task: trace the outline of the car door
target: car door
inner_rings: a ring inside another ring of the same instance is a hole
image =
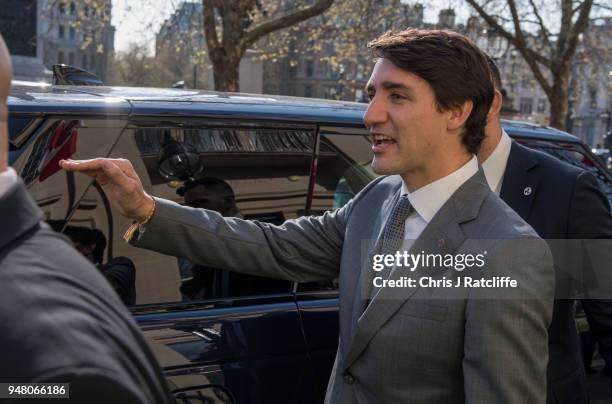
[[[113,256],[127,256],[136,268],[136,305],[130,308],[156,353],[176,397],[188,402],[287,403],[310,403],[318,401],[313,394],[314,373],[305,341],[292,282],[229,273],[221,268],[205,268],[215,273],[213,285],[198,299],[187,298],[182,292],[186,279],[181,271],[183,259],[132,247],[120,241],[119,235],[130,223],[112,211],[115,225]],[[184,182],[171,177],[164,162],[176,158],[195,164],[203,164],[202,171],[197,167],[192,175],[223,181],[231,188],[241,217],[279,224],[285,220],[302,216],[305,211],[315,135],[315,126],[276,123],[164,117],[163,122],[147,117],[134,116],[110,156],[130,159],[143,182],[145,189],[153,195],[183,203],[183,199],[177,192]]]

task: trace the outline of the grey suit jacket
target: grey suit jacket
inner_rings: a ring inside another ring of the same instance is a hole
[[[381,288],[362,314],[372,267],[367,258],[376,251],[383,227],[401,190],[401,178],[397,176],[383,177],[372,182],[342,208],[318,217],[305,217],[285,222],[282,226],[224,217],[214,212],[190,208],[159,199],[155,215],[144,231],[132,240],[135,245],[168,254],[184,256],[196,263],[254,274],[305,282],[340,277],[340,342],[326,397],[326,403],[518,403],[545,403],[546,392],[547,330],[551,317],[554,283],[550,253],[546,245],[527,224],[490,190],[481,170],[458,189],[427,226],[411,248],[411,252],[463,253],[479,248],[487,249],[487,274],[512,275],[524,286],[506,297],[480,289]],[[459,272],[429,268],[424,274],[453,277]],[[396,268],[389,277],[397,279],[407,273]]]

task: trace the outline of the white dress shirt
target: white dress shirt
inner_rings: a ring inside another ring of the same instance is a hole
[[[18,182],[18,176],[13,169],[9,167],[7,170],[0,172],[0,198],[4,196],[12,186]]]
[[[413,242],[419,237],[421,233],[439,210],[448,200],[457,189],[471,177],[478,172],[478,162],[475,155],[472,159],[459,169],[448,175],[422,187],[412,193],[408,192],[405,182],[402,187],[402,194],[407,196],[414,210],[412,214],[407,218],[405,225],[405,237],[406,242],[403,247],[405,250],[409,249]]]
[[[511,145],[512,141],[505,131],[502,128],[502,136],[496,147],[492,153],[482,164],[482,165],[486,179],[492,191],[499,195],[501,190],[503,179],[511,149]]]

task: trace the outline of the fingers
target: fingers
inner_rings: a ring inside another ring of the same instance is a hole
[[[129,160],[119,159],[97,158],[88,160],[61,160],[59,164],[64,169],[68,171],[81,172],[95,178],[103,186],[112,183],[121,189],[126,192],[133,192],[135,184],[130,174],[134,172]]]
[[[102,167],[105,161],[110,159],[99,158],[94,159],[84,160],[60,160],[59,164],[63,169],[67,171],[84,172],[93,172],[102,170]]]

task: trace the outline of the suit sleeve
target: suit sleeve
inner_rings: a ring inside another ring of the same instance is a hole
[[[518,289],[498,289],[493,291],[476,288],[472,289],[466,306],[466,316],[463,367],[466,403],[495,403],[499,404],[546,403],[546,371],[548,360],[548,329],[552,316],[554,289],[554,277],[551,252],[543,240],[535,238],[505,241],[487,261],[485,269],[486,276],[510,276],[518,282]]]
[[[338,276],[343,241],[348,217],[353,201],[333,212],[327,212],[321,216],[302,217],[294,220],[289,220],[279,226],[256,221],[243,220],[238,218],[225,218],[213,211],[187,207],[162,199],[156,199],[156,211],[152,220],[146,225],[146,229],[135,236],[131,241],[134,245],[170,255],[184,257],[197,264],[245,273],[300,282],[327,280]]]
[[[594,176],[587,172],[582,172],[577,178],[571,207],[568,234],[572,239],[612,239],[612,217],[608,200],[600,189]],[[612,367],[612,292],[609,299],[583,299],[582,304],[594,336],[599,344],[599,350],[607,365]],[[594,271],[612,271],[611,265],[593,265]],[[610,279],[612,275],[608,274],[595,274],[598,279]]]

